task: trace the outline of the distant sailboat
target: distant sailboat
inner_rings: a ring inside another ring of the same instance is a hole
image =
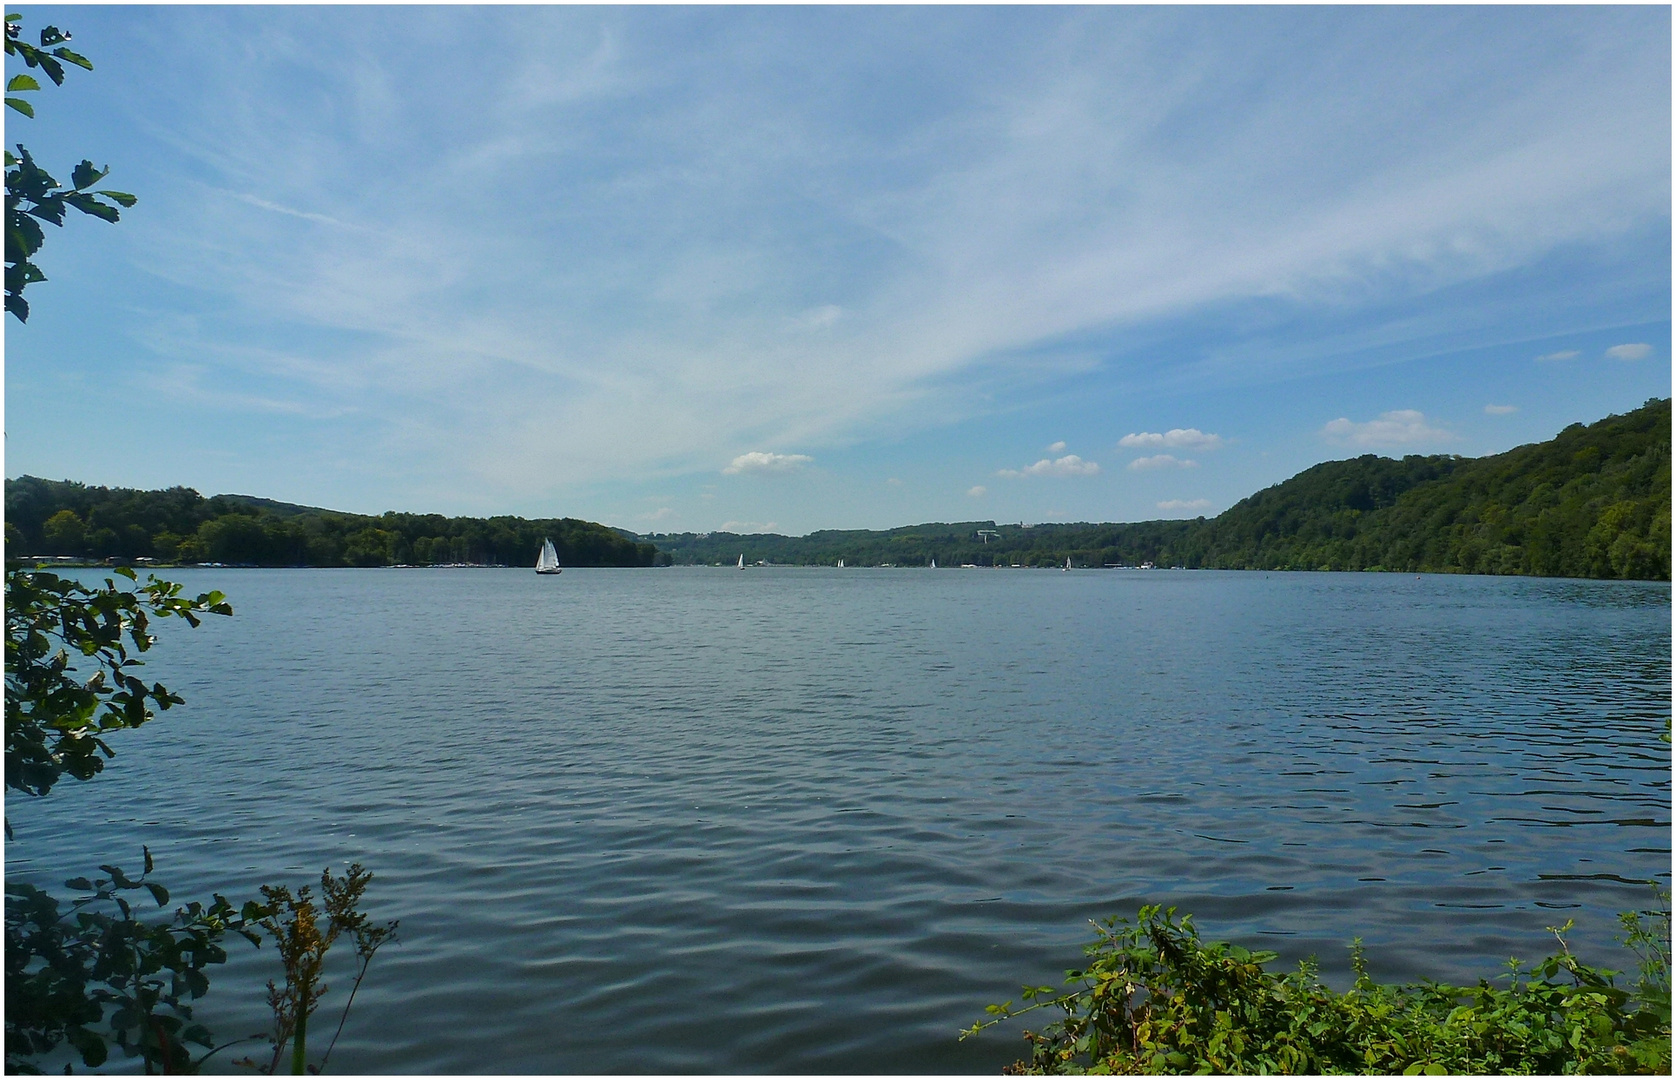
[[[743,553],[739,557],[736,569],[745,569],[745,563]]]
[[[933,569],[937,569],[937,565],[934,555],[930,561],[929,568]]]
[[[1062,566],[1062,571],[1068,572],[1071,568],[1071,559],[1068,555],[1066,561],[1064,568]]]
[[[837,567],[841,569],[845,567],[844,561],[842,558],[838,558]]]
[[[536,572],[543,575],[558,574],[562,572],[556,550],[550,539],[546,538],[535,567]]]

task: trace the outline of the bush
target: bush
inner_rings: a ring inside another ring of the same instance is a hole
[[[1561,951],[1528,969],[1512,960],[1502,986],[1381,985],[1367,977],[1359,940],[1351,947],[1356,984],[1342,995],[1321,982],[1311,960],[1284,975],[1265,969],[1277,954],[1201,940],[1191,917],[1153,906],[1141,909],[1136,923],[1108,918],[1085,951],[1090,965],[1068,973],[1069,991],[1055,996],[1053,987],[1025,987],[1026,1007],[989,1006],[993,1020],[972,1026],[965,1038],[1009,1017],[1052,1006],[1064,1016],[1040,1031],[1025,1031],[1032,1055],[1006,1071],[1031,1074],[1244,1073],[1498,1074],[1669,1073],[1671,1060],[1668,905],[1645,922],[1641,913],[1623,915],[1627,943],[1642,961],[1634,990],[1614,986],[1615,972],[1587,966],[1571,955],[1563,934],[1572,924],[1553,929]]]

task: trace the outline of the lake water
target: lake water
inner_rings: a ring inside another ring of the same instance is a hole
[[[1621,968],[1615,912],[1648,905],[1670,871],[1671,588],[1663,584],[1445,576],[1188,572],[681,568],[664,570],[393,570],[179,570],[189,590],[222,588],[238,615],[170,630],[148,668],[188,702],[117,742],[119,756],[95,783],[66,782],[47,800],[9,799],[8,872],[50,882],[113,861],[136,871],[146,842],[177,899],[317,878],[321,867],[360,860],[375,872],[368,910],[401,921],[401,942],[380,953],[331,1062],[335,1072],[994,1071],[1024,1050],[1015,1023],[961,1044],[956,1034],[1025,983],[1057,983],[1090,936],[1087,920],[1161,901],[1195,913],[1207,935],[1321,960],[1328,979],[1346,985],[1348,940],[1363,937],[1376,978],[1471,980],[1550,949],[1543,927],[1575,917],[1574,950]],[[238,947],[198,1013],[222,1038],[262,1029],[273,953]]]

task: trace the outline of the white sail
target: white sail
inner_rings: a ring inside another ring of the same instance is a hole
[[[930,565],[929,568],[933,569],[937,568],[935,557],[933,556],[930,561]]]
[[[743,554],[741,554],[738,559],[737,568],[741,569],[745,568],[745,563]]]
[[[1071,559],[1068,555],[1065,566],[1061,569],[1068,572],[1071,568]]]
[[[845,564],[843,559],[839,558],[837,564],[838,568],[844,568]]]
[[[550,539],[546,537],[535,567],[537,574],[556,574],[562,572],[556,550]]]

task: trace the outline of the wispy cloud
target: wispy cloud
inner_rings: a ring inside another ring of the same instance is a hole
[[[1577,350],[1562,350],[1541,355],[1535,358],[1537,362],[1562,362],[1577,358],[1581,353]]]
[[[298,348],[336,378],[282,371],[235,409],[252,415],[294,397],[319,414],[354,409],[358,423],[339,434],[341,459],[374,463],[380,500],[414,475],[454,492],[452,506],[493,507],[630,479],[712,472],[743,445],[826,448],[1003,410],[1070,370],[1009,360],[1079,336],[1125,336],[1243,304],[1296,313],[1389,312],[1669,223],[1669,14],[1649,9],[1318,8],[650,9],[557,6],[480,9],[355,7],[87,9],[114,31],[100,74],[140,142],[100,152],[146,164],[153,191],[112,241],[157,294],[123,303],[126,336],[205,365],[204,391],[249,395],[248,350]],[[504,43],[491,70],[442,92],[434,73],[464,33]],[[1163,352],[1131,373],[1140,386],[1198,363]],[[252,430],[246,456],[305,442]],[[1217,386],[1246,375],[1234,361],[1204,361]],[[181,56],[177,79],[155,79],[155,55]],[[1016,392],[988,397],[972,388],[993,373]],[[1110,369],[1099,357],[1073,370],[1090,382]],[[1065,455],[1013,474],[1055,476]],[[731,475],[787,470],[733,459]],[[917,101],[915,109],[878,111],[863,102]],[[1168,440],[1134,449],[1210,450]],[[300,472],[282,452],[270,468]]]
[[[1018,469],[1003,469],[998,471],[996,475],[1004,477],[1048,476],[1057,477],[1090,476],[1098,474],[1100,470],[1098,463],[1083,460],[1079,455],[1071,454],[1055,459],[1041,459],[1031,465]]]
[[[1224,442],[1219,435],[1206,433],[1194,428],[1177,428],[1161,433],[1146,432],[1130,433],[1119,440],[1119,447],[1136,449],[1151,448],[1180,448],[1196,450],[1212,450],[1221,446]]]
[[[1329,422],[1320,430],[1323,436],[1336,444],[1369,447],[1400,446],[1443,442],[1455,438],[1451,432],[1430,425],[1419,410],[1395,410],[1383,413],[1375,420],[1358,423],[1342,417]]]
[[[1605,350],[1605,354],[1608,358],[1617,360],[1632,361],[1644,359],[1651,354],[1652,350],[1650,344],[1640,343],[1616,345]]]
[[[1167,512],[1198,511],[1207,509],[1213,505],[1209,500],[1200,498],[1189,500],[1174,499],[1161,501],[1156,503],[1157,508]]]
[[[1140,471],[1176,468],[1198,468],[1198,461],[1190,459],[1181,459],[1169,454],[1160,454],[1135,459],[1127,466],[1131,470]]]
[[[746,473],[784,473],[795,472],[814,460],[811,456],[799,454],[782,454],[758,451],[753,451],[735,457],[729,465],[721,471],[725,474],[732,475]]]
[[[717,531],[744,534],[770,532],[778,526],[775,521],[762,522],[731,520],[722,524]]]
[[[966,495],[974,498],[981,497],[987,494],[987,487],[980,485],[975,485],[967,490]]]
[[[1496,416],[1509,415],[1518,411],[1518,407],[1513,405],[1493,404],[1488,404],[1484,406],[1484,412],[1489,415]]]
[[[674,509],[669,507],[661,507],[653,511],[637,515],[639,520],[652,521],[660,521],[675,515]]]
[[[1059,453],[1063,451],[1067,448],[1067,443],[1062,440],[1053,443],[1045,447],[1046,452],[1051,453]]]

